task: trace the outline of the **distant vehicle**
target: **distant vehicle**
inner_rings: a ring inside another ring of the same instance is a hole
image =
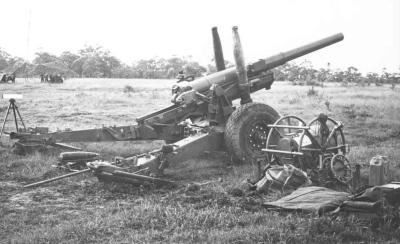
[[[62,75],[60,74],[41,74],[40,77],[41,83],[63,83],[64,80]]]
[[[15,83],[15,78],[16,78],[15,74],[0,73],[0,78],[1,76],[0,83],[9,83],[10,80],[12,82],[10,83]]]

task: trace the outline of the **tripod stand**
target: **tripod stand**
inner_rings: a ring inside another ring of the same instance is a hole
[[[24,123],[17,106],[14,98],[11,98],[9,101],[10,103],[7,109],[7,110],[2,126],[0,133],[0,138],[5,132],[4,131],[5,125],[7,121],[8,116],[10,112],[11,109],[13,113],[16,130],[17,133],[19,130],[18,126],[18,122],[17,115],[18,115],[20,122],[21,120],[22,125],[24,128],[25,131],[26,129],[25,125]]]

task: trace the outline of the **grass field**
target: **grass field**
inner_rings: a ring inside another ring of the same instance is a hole
[[[172,188],[133,187],[128,185],[105,184],[88,174],[61,180],[36,189],[20,189],[23,184],[63,174],[51,166],[57,162],[57,153],[37,154],[21,157],[9,153],[7,142],[3,141],[0,151],[0,243],[116,243],[167,242],[252,243],[256,242],[275,243],[279,242],[288,243],[387,242],[400,243],[400,231],[398,223],[385,219],[369,221],[354,216],[324,217],[301,214],[284,214],[265,210],[259,204],[265,200],[276,199],[280,195],[247,196],[236,190],[252,172],[250,165],[232,165],[225,153],[206,154],[171,167],[167,172],[168,178],[181,181],[181,186]],[[391,162],[393,179],[400,181],[400,95],[400,88],[378,87],[361,87],[332,85],[315,88],[315,94],[310,94],[310,87],[295,86],[283,82],[274,83],[271,90],[259,92],[253,95],[253,100],[271,105],[282,115],[295,114],[308,121],[323,112],[344,123],[346,139],[352,147],[349,158],[352,163],[360,163],[363,167],[363,178],[367,176],[367,164],[372,157],[378,154],[388,156]],[[48,126],[53,130],[64,128],[74,129],[100,127],[104,125],[116,125],[133,124],[136,117],[169,105],[171,81],[156,80],[80,79],[71,79],[62,84],[42,84],[35,80],[17,80],[16,84],[0,85],[0,93],[22,93],[25,98],[17,101],[26,124],[30,126]],[[105,143],[75,144],[88,150],[100,152],[105,160],[111,160],[114,156],[127,155],[157,147],[161,142],[115,142]],[[199,188],[186,187],[190,182],[216,181]],[[4,116],[8,101],[2,100],[0,104],[0,117]]]

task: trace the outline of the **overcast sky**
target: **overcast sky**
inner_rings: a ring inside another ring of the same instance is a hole
[[[231,26],[238,25],[246,61],[250,62],[276,54],[339,32],[343,33],[345,37],[344,41],[299,59],[298,64],[306,59],[311,61],[315,67],[326,67],[327,61],[334,67],[344,68],[350,66],[358,67],[363,72],[371,71],[380,72],[384,66],[390,71],[400,72],[400,0],[281,0],[277,1],[261,0],[233,1],[202,0],[197,1],[169,0],[124,1],[120,0],[105,1],[73,0],[12,0],[1,0],[0,28],[1,32],[0,47],[11,54],[32,60],[36,51],[47,51],[58,55],[64,50],[76,51],[86,45],[100,45],[110,50],[116,57],[129,64],[136,60],[158,56],[167,58],[173,55],[191,55],[203,64],[209,63],[213,55],[211,33],[211,28],[216,25],[219,31],[226,59],[233,61]]]

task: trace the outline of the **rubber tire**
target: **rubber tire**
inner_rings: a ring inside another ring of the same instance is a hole
[[[251,163],[252,160],[261,156],[262,156],[262,152],[252,150],[249,146],[246,138],[248,134],[252,124],[259,122],[257,121],[263,122],[267,124],[272,124],[276,122],[280,117],[279,113],[271,107],[265,104],[259,103],[247,103],[237,108],[230,116],[227,121],[225,129],[224,138],[226,147],[228,152],[231,156],[234,162],[243,163]]]

